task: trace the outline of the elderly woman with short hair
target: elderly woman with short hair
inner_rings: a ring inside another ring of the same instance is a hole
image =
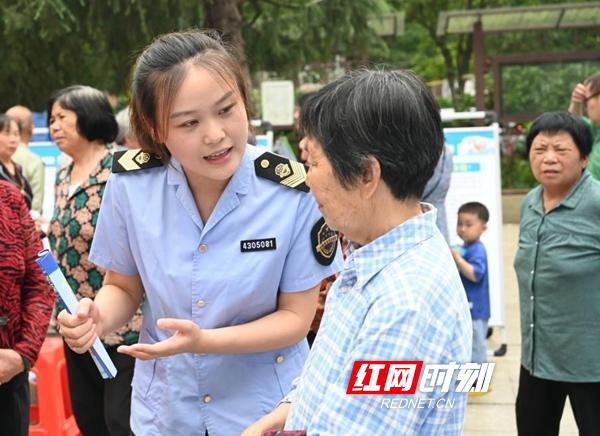
[[[243,435],[259,435],[263,430],[276,428],[303,429],[309,434],[361,435],[372,434],[461,434],[466,404],[466,393],[457,393],[454,379],[445,393],[439,387],[428,393],[385,397],[454,403],[454,408],[402,408],[393,410],[383,407],[379,396],[347,394],[348,384],[355,362],[361,360],[396,361],[423,361],[426,365],[468,362],[471,350],[471,321],[465,293],[448,247],[436,224],[436,213],[433,206],[420,202],[425,185],[432,175],[444,145],[439,109],[427,87],[413,73],[362,70],[348,75],[324,87],[309,100],[301,115],[301,126],[306,135],[309,171],[307,182],[328,225],[341,232],[351,241],[344,269],[330,290],[321,327],[303,371],[283,404],[248,428]]]
[[[89,260],[89,251],[93,240],[103,195],[111,170],[113,156],[108,146],[115,138],[118,129],[112,109],[106,95],[97,89],[87,86],[75,85],[60,90],[53,94],[48,103],[48,124],[51,136],[57,146],[73,160],[69,165],[57,170],[55,208],[48,235],[51,249],[77,298],[94,298],[103,283],[104,271]],[[129,435],[131,384],[135,359],[116,352],[117,346],[134,344],[138,341],[141,314],[139,310],[136,315],[125,327],[114,333],[106,335],[101,338],[118,370],[116,378],[107,381],[101,378],[89,354],[77,354],[65,345],[65,352],[70,391],[75,419],[82,433],[88,435]],[[59,311],[64,308],[59,303]]]
[[[543,114],[535,120],[526,138],[526,144],[533,174],[540,185],[528,193],[521,208],[519,245],[514,264],[519,284],[522,344],[520,377],[516,406],[517,426],[520,435],[558,435],[560,422],[567,395],[581,435],[600,435],[600,417],[598,410],[600,399],[600,182],[594,180],[586,168],[592,145],[592,133],[580,116],[559,112]]]

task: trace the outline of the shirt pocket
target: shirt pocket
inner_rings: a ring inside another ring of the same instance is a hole
[[[262,395],[258,395],[256,399],[263,412],[269,413],[277,404],[289,391],[294,379],[300,376],[306,357],[306,353],[302,351],[304,344],[300,343],[287,348],[259,353],[250,353],[238,355],[241,365],[252,368],[252,377],[256,380],[260,380]]]
[[[283,363],[274,365],[278,383],[282,393],[282,397],[288,394],[295,379],[301,375],[307,356],[303,354],[297,349],[289,355]]]
[[[136,359],[134,375],[132,382],[133,394],[144,402],[148,406],[156,411],[164,399],[166,392],[168,365],[168,359],[164,358],[159,359],[147,360]],[[147,330],[145,330],[145,338],[150,340],[144,340],[144,343],[148,343],[152,344],[158,342],[151,336]]]

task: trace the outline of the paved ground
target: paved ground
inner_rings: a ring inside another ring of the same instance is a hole
[[[495,374],[492,380],[493,391],[481,397],[470,398],[467,413],[464,432],[464,436],[505,436],[517,434],[514,407],[518,384],[520,353],[520,329],[518,291],[515,274],[512,266],[517,245],[518,237],[518,224],[505,224],[503,228],[503,251],[504,255],[506,312],[506,331],[508,351],[504,357],[491,357],[490,360],[496,362]],[[577,428],[568,402],[561,423],[560,435],[578,435]],[[497,348],[501,342],[500,335],[496,331],[488,342],[488,349],[493,350]]]

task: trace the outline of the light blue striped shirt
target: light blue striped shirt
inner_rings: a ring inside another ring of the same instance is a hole
[[[342,272],[328,294],[325,312],[317,338],[301,375],[295,382],[287,398],[292,404],[285,429],[307,429],[309,435],[385,435],[461,435],[466,405],[466,393],[454,393],[455,384],[445,393],[438,391],[408,395],[347,395],[346,390],[355,360],[420,360],[431,364],[468,362],[470,358],[472,334],[469,309],[462,284],[446,242],[436,226],[436,213],[432,206],[423,203],[424,213],[407,221],[374,241],[351,251]],[[419,407],[388,408],[381,402],[385,399],[399,401],[424,399],[427,404],[441,404],[447,407]]]

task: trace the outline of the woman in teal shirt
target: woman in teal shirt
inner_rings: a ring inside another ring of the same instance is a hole
[[[567,113],[546,113],[535,120],[528,134],[526,142],[533,174],[540,184],[527,195],[521,209],[519,246],[514,263],[519,285],[522,339],[521,371],[516,406],[517,424],[519,435],[558,435],[560,421],[566,398],[568,395],[581,436],[600,434],[600,416],[597,411],[600,398],[600,286],[600,185],[586,169],[592,145],[592,136],[589,128],[580,117]]]

